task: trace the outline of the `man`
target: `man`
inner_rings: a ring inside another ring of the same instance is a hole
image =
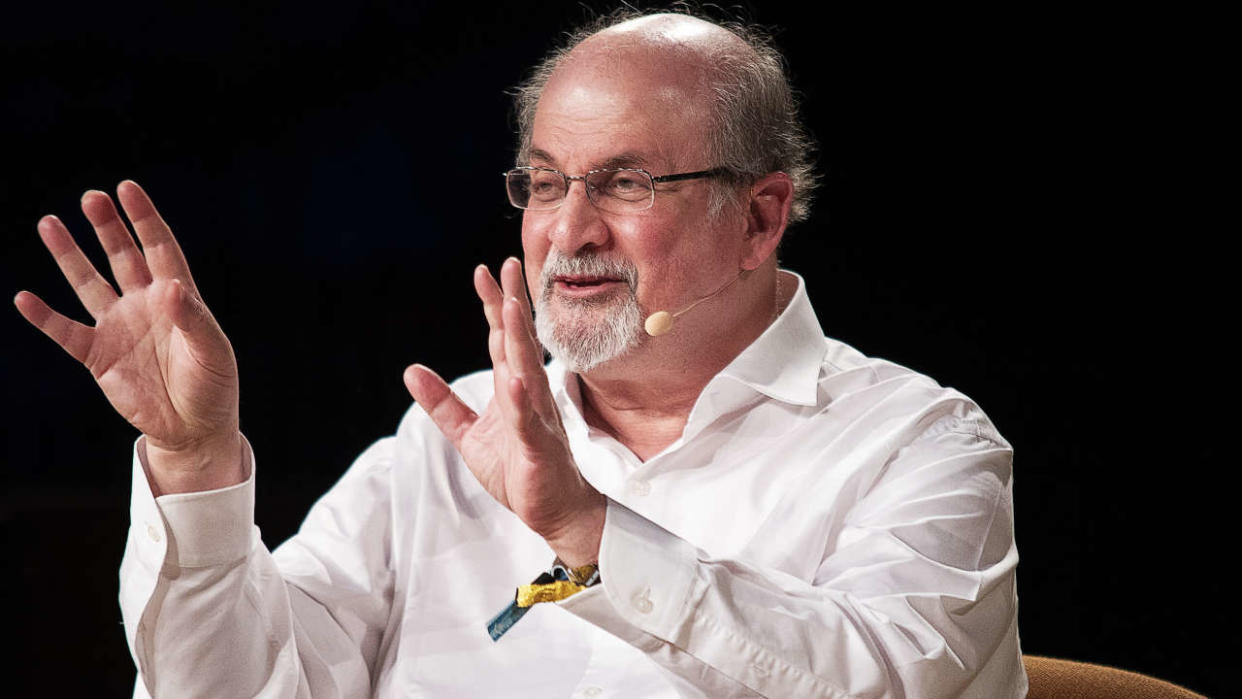
[[[492,370],[447,384],[425,366],[410,366],[404,380],[416,402],[395,436],[373,444],[312,511],[299,534],[270,555],[252,525],[256,460],[238,430],[237,373],[229,343],[205,307],[172,234],[136,183],[123,182],[116,192],[143,246],[140,252],[106,194],[88,192],[82,206],[107,252],[121,295],[94,270],[57,218],[42,219],[39,233],[97,324],[77,325],[25,291],[15,299],[21,313],[89,368],[116,409],[143,433],[135,450],[131,532],[122,569],[121,601],[142,695],[283,696],[1020,696],[1026,691],[1017,638],[1009,447],[976,405],[928,379],[824,338],[799,277],[777,268],[775,253],[789,220],[806,216],[805,145],[778,57],[761,42],[690,16],[635,17],[576,39],[539,69],[520,97],[523,132],[518,167],[505,174],[510,200],[523,210],[524,263],[508,259],[496,279],[482,266],[473,277],[488,323]],[[545,370],[540,343],[555,357]]]

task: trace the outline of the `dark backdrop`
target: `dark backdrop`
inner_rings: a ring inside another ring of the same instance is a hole
[[[1173,226],[1141,183],[1163,173],[1152,161],[1171,146],[1161,120],[1159,41],[1130,42],[1125,18],[1003,10],[905,12],[886,6],[822,11],[742,5],[741,12],[776,27],[821,150],[822,185],[812,220],[788,233],[782,261],[804,275],[826,332],[871,354],[904,363],[976,398],[1014,445],[1022,643],[1025,651],[1112,664],[1164,677],[1212,694],[1225,693],[1223,631],[1232,621],[1221,562],[1237,544],[1223,523],[1224,421],[1215,378],[1229,373],[1205,321],[1227,283],[1192,241],[1195,227],[1185,215]],[[236,347],[242,378],[242,423],[263,465],[256,516],[270,546],[289,537],[310,505],[372,440],[391,432],[410,402],[399,375],[414,360],[452,377],[485,366],[485,326],[470,286],[471,268],[520,252],[517,218],[504,200],[499,173],[512,163],[512,124],[506,90],[585,10],[571,2],[469,8],[465,3],[343,3],[329,12],[288,1],[246,11],[43,3],[0,22],[2,289],[34,289],[60,310],[87,319],[36,237],[34,224],[43,213],[60,214],[99,265],[104,260],[76,204],[81,192],[131,178],[143,183],[179,236],[206,299]],[[58,694],[124,695],[134,680],[115,597],[127,517],[132,429],[113,413],[88,375],[11,310],[0,313],[6,415],[1,507],[11,652],[4,677]]]

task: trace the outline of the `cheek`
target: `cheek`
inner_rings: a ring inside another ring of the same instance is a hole
[[[542,228],[532,217],[524,216],[522,221],[521,234],[521,240],[524,257],[528,261],[537,259],[542,267],[542,261],[546,256],[549,245],[549,238],[542,232]]]
[[[528,238],[523,235],[523,271],[526,279],[527,289],[531,299],[537,299],[542,271],[546,258],[546,247],[540,248],[530,243]]]
[[[726,232],[713,227],[703,220],[682,220],[680,227],[670,227],[667,234],[654,243],[649,252],[648,281],[659,288],[659,293],[680,302],[687,298],[705,294],[731,280],[740,270],[737,251],[728,244]]]
[[[524,269],[528,293],[532,302],[537,302],[542,293],[541,278],[549,255],[553,254],[554,244],[551,236],[555,222],[555,216],[539,215],[527,212],[523,215],[521,232]]]
[[[663,225],[647,227],[633,231],[633,235],[627,238],[624,252],[629,259],[638,265],[639,275],[640,298],[659,307],[678,302],[684,294],[684,289],[691,280],[695,267],[703,261],[685,247],[684,235],[686,230],[676,222],[667,222]]]
[[[648,260],[670,267],[699,267],[711,264],[722,255],[719,237],[702,220],[689,218],[672,221],[643,239],[644,252]]]

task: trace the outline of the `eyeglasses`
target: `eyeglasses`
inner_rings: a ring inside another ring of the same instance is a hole
[[[564,202],[571,181],[584,181],[588,198],[599,209],[614,213],[631,213],[651,208],[654,204],[655,184],[712,177],[724,174],[724,168],[659,176],[653,176],[645,170],[634,168],[619,168],[592,170],[581,176],[571,176],[551,168],[523,166],[514,168],[504,173],[509,199],[512,205],[523,210],[549,210],[557,208]]]

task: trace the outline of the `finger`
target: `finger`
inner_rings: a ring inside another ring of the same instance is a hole
[[[495,401],[501,412],[507,418],[513,418],[515,407],[509,399],[506,387],[510,379],[515,375],[509,363],[505,350],[506,343],[504,328],[491,328],[488,339],[488,349],[493,365],[493,393]]]
[[[494,395],[498,398],[502,411],[509,415],[512,408],[508,403],[504,387],[511,374],[507,365],[507,358],[505,352],[505,344],[503,314],[503,294],[489,270],[483,264],[475,268],[474,283],[476,292],[483,303],[485,316],[489,325],[488,350],[493,367]]]
[[[522,271],[521,261],[514,257],[509,257],[501,267],[501,278],[507,306],[511,300],[516,302],[519,312],[515,319],[522,332],[531,343],[537,343],[536,335]]]
[[[403,376],[404,382],[409,392],[451,443],[460,450],[463,435],[478,419],[477,414],[462,402],[443,379],[430,369],[419,364],[414,364],[406,369]]]
[[[505,350],[507,361],[513,374],[522,378],[529,391],[533,392],[532,401],[541,414],[548,415],[553,403],[545,370],[541,362],[542,356],[535,341],[527,331],[530,320],[520,301],[510,296],[505,302],[504,309],[505,333]]]
[[[84,364],[94,339],[94,329],[90,327],[72,320],[50,308],[43,300],[26,290],[15,295],[14,302],[19,312],[25,319],[44,333],[75,359]]]
[[[514,411],[510,418],[512,424],[520,440],[529,446],[540,447],[544,446],[549,433],[547,427],[534,405],[534,400],[528,385],[520,377],[513,377],[507,384],[508,399],[514,406]]]
[[[531,308],[524,279],[521,261],[514,257],[509,257],[501,267],[501,277],[503,292],[506,299],[511,298],[517,299],[523,315],[522,326],[532,341],[537,341],[532,318]]]
[[[81,204],[83,212],[94,228],[102,246],[107,254],[112,272],[122,293],[144,287],[151,282],[151,275],[145,259],[135,242],[128,228],[120,217],[110,197],[104,192],[93,190],[83,195]]]
[[[503,327],[499,327],[490,329],[488,337],[488,349],[490,357],[495,369],[499,370],[507,361],[505,332]]]
[[[474,278],[474,284],[476,292],[483,303],[485,316],[489,326],[488,345],[489,355],[495,368],[499,368],[505,361],[503,325],[503,297],[499,288],[485,265],[480,265],[475,269]]]
[[[502,265],[501,278],[506,298],[503,315],[506,332],[506,355],[514,371],[525,379],[532,394],[533,403],[543,416],[548,417],[556,413],[555,404],[543,365],[543,351],[536,334],[521,263],[517,258],[511,257]]]
[[[56,216],[45,216],[37,226],[42,241],[54,258],[58,266],[91,316],[97,317],[118,298],[112,287],[97,271],[93,265],[85,256],[61,221]]]
[[[179,279],[191,290],[197,292],[184,256],[177,241],[145,192],[131,179],[118,184],[117,192],[119,200],[141,243],[148,267],[153,278]]]
[[[474,284],[476,292],[484,305],[485,316],[491,328],[499,328],[502,324],[502,310],[503,294],[500,288],[485,265],[480,265],[475,269],[474,278]]]

